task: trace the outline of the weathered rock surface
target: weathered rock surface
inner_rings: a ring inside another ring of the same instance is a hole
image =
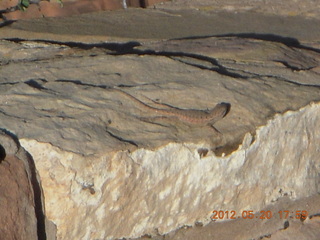
[[[284,196],[288,196],[292,199],[298,199],[316,194],[319,190],[319,150],[320,108],[319,104],[313,104],[296,112],[289,112],[284,115],[279,115],[269,122],[266,127],[261,127],[257,132],[255,140],[251,145],[252,137],[248,135],[238,150],[226,157],[217,157],[211,153],[202,158],[199,153],[200,148],[211,148],[205,144],[169,144],[154,151],[140,149],[133,152],[121,151],[113,156],[103,155],[98,158],[83,157],[72,153],[63,151],[46,143],[41,143],[27,139],[20,140],[24,147],[33,154],[41,175],[45,194],[48,218],[53,220],[58,227],[58,239],[76,238],[91,239],[108,239],[158,233],[163,234],[185,225],[191,226],[196,222],[209,223],[213,210],[236,211],[239,215],[243,209],[255,212],[280,199]]]
[[[288,28],[254,34],[254,26],[238,29],[235,35],[232,25],[209,31],[207,26],[199,27],[200,19],[217,19],[208,13],[201,13],[189,27],[179,28],[186,19],[180,12],[171,12],[130,10],[126,12],[128,18],[136,16],[136,21],[163,16],[163,20],[173,24],[172,28],[159,24],[158,31],[146,32],[148,24],[140,25],[143,33],[141,37],[129,20],[125,31],[116,30],[113,36],[107,32],[125,25],[120,11],[110,15],[84,15],[84,34],[89,29],[99,36],[80,36],[80,27],[59,29],[59,22],[66,24],[80,18],[70,18],[62,20],[43,20],[19,22],[0,30],[0,36],[8,36],[1,42],[0,125],[18,135],[21,143],[33,157],[40,176],[45,198],[46,216],[57,225],[57,239],[109,239],[150,235],[164,234],[183,226],[192,226],[197,222],[211,227],[212,210],[236,211],[238,216],[244,210],[258,211],[286,198],[294,200],[319,194],[320,91],[319,76],[320,51],[316,48],[318,31],[295,40],[301,33]],[[214,125],[223,135],[219,134],[208,127],[191,127],[173,119],[153,119],[158,115],[111,88],[116,86],[150,105],[158,107],[152,100],[159,100],[164,103],[184,109],[209,109],[221,102],[229,102],[232,106],[229,114]],[[278,219],[273,227],[259,229],[249,236],[254,239],[276,232],[283,227],[283,219]],[[110,21],[110,29],[101,28],[99,20],[94,28],[90,22],[96,18]],[[21,39],[29,30],[33,23],[38,32]],[[50,28],[52,32],[40,38],[42,33]],[[301,207],[314,215],[318,211]],[[200,239],[214,239],[212,233]],[[312,222],[310,228],[317,224],[310,218],[305,223]],[[171,36],[171,40],[154,40]],[[176,34],[169,30],[180,29]],[[118,38],[112,42],[99,42],[104,41]]]
[[[39,182],[37,181],[35,168],[31,158],[20,145],[17,139],[12,135],[6,131],[0,130],[0,190],[1,194],[0,199],[0,210],[1,214],[0,223],[0,233],[1,239],[19,239],[23,240],[38,239],[43,239],[46,237],[45,226],[45,218],[43,214],[41,192]]]

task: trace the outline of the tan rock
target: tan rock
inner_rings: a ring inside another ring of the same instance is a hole
[[[233,210],[239,213],[244,210],[257,211],[285,196],[291,199],[296,199],[317,194],[319,187],[318,170],[319,162],[318,153],[320,113],[320,104],[312,104],[296,112],[288,112],[283,115],[278,115],[257,131],[254,142],[250,145],[246,143],[230,155],[223,157],[216,157],[213,153],[201,158],[197,150],[201,148],[210,148],[206,145],[184,144],[169,144],[154,151],[140,149],[133,152],[119,152],[113,156],[103,154],[98,158],[90,158],[63,151],[48,144],[26,139],[21,140],[22,145],[33,155],[43,183],[47,209],[47,217],[57,224],[58,232],[58,239],[75,238],[91,239],[95,238],[108,239],[126,237],[136,237],[146,234],[155,234],[154,229],[163,234],[185,225],[192,226],[195,222],[210,223],[213,210]],[[44,152],[50,152],[48,156],[44,157]]]

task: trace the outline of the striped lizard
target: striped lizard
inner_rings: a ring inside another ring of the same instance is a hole
[[[159,117],[168,118],[175,118],[184,123],[195,126],[210,126],[216,131],[220,133],[213,125],[216,122],[220,120],[226,116],[230,110],[231,104],[223,102],[216,105],[214,108],[206,110],[186,109],[182,109],[165,104],[158,103],[154,101],[156,104],[164,106],[169,107],[169,109],[159,108],[153,107],[145,103],[128,93],[118,88],[113,87],[113,89],[123,94],[144,108],[158,114]]]

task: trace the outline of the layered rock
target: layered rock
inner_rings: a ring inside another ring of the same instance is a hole
[[[165,233],[185,225],[192,226],[195,222],[210,223],[213,210],[234,211],[240,214],[244,210],[251,210],[255,212],[285,196],[295,199],[310,196],[319,192],[319,140],[320,104],[313,104],[295,112],[288,112],[283,115],[279,115],[258,130],[254,140],[251,135],[247,135],[238,150],[225,157],[218,157],[211,153],[204,157],[199,155],[199,148],[211,148],[207,145],[183,144],[169,144],[154,151],[140,149],[133,152],[121,151],[112,156],[104,154],[97,158],[83,157],[69,152],[64,152],[48,144],[26,139],[21,140],[24,147],[33,154],[44,185],[48,218],[53,220],[58,225],[58,239],[76,238],[89,239],[110,239],[124,237],[135,237],[147,234]],[[51,154],[43,158],[45,151]]]

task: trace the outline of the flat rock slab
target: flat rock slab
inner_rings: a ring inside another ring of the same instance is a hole
[[[140,43],[89,45],[90,50],[64,43],[56,44],[33,42],[18,42],[6,41],[2,42],[2,62],[1,81],[2,126],[15,131],[20,137],[36,139],[42,142],[49,142],[62,149],[86,155],[127,148],[134,149],[138,147],[155,148],[170,142],[199,142],[204,141],[212,143],[213,149],[226,145],[235,150],[247,131],[254,132],[255,128],[277,113],[299,108],[309,103],[320,99],[318,81],[320,55],[317,50],[304,47],[300,45],[292,46],[283,43],[235,37],[210,37],[198,39],[184,39],[140,44]],[[144,108],[126,96],[111,88],[116,86],[148,104],[157,107],[150,99],[156,100],[183,109],[209,109],[221,102],[231,103],[232,107],[230,114],[214,125],[223,133],[223,138],[210,128],[189,127],[169,118],[163,120],[143,121],[160,115],[155,112]]]

